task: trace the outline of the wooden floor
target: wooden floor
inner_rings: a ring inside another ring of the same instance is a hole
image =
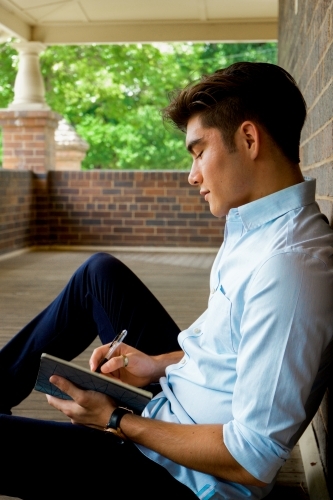
[[[35,251],[0,261],[0,312],[1,316],[0,348],[25,324],[53,299],[62,288],[76,268],[91,254],[87,252]],[[206,307],[209,290],[209,271],[215,255],[202,253],[194,254],[164,253],[117,252],[113,253],[128,265],[156,295],[181,328],[187,327]],[[275,500],[281,499],[308,500],[306,484],[298,445],[292,455],[280,472],[276,487],[268,499]],[[44,395],[34,392],[21,405],[14,409],[13,414],[45,419],[66,420],[62,415],[47,404]],[[86,366],[93,345],[75,361]],[[0,500],[10,497],[0,496]]]

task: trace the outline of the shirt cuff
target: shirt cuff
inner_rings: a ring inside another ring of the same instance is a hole
[[[283,447],[270,439],[259,434],[236,421],[233,420],[223,425],[223,437],[224,443],[230,453],[240,465],[256,478],[266,483],[271,483],[274,479],[278,472],[289,456],[290,450]]]

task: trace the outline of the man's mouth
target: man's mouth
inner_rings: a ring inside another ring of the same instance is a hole
[[[200,192],[200,196],[201,194],[204,198],[206,202],[207,200],[207,196],[209,193],[209,191],[207,190],[201,189]]]

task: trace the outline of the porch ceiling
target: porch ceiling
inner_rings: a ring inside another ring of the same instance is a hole
[[[39,41],[49,45],[61,44],[141,42],[194,41],[264,41],[277,39],[278,9],[278,0],[69,0],[0,0],[0,38],[5,39],[8,35],[31,41]]]

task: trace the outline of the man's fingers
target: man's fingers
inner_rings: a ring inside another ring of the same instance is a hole
[[[51,383],[57,387],[62,391],[67,394],[74,400],[75,400],[79,399],[82,394],[83,391],[76,386],[71,382],[64,378],[57,375],[52,375],[49,379]]]
[[[103,365],[102,365],[101,369],[101,373],[106,374],[113,374],[113,372],[125,367],[125,365],[124,360],[125,356],[121,355],[113,357]],[[126,356],[127,360],[128,360],[128,356]]]
[[[59,410],[67,414],[68,406],[69,406],[67,403],[73,404],[73,401],[67,400],[63,400],[51,395],[46,395],[47,400],[49,404],[58,410]]]
[[[109,351],[110,345],[111,344],[107,344],[94,349],[94,350],[89,361],[89,364],[91,371],[95,371],[101,361],[105,358],[108,351]],[[130,348],[127,344],[123,343],[121,343],[113,354],[113,358],[111,359],[115,359],[122,351],[122,353],[129,352],[133,351],[133,348]],[[118,366],[115,368],[113,368],[113,370],[120,369],[118,368],[122,366]]]
[[[85,425],[103,428],[114,408],[116,407],[114,401],[106,395],[95,391],[87,390],[82,390],[69,381],[59,376],[53,375],[50,379],[51,383],[74,399],[72,400],[63,400],[47,394],[47,399],[50,405],[59,410],[71,419],[72,423]]]
[[[104,358],[106,354],[109,349],[110,344],[108,344],[99,347],[95,349],[94,350],[90,358],[89,363],[89,364],[91,371],[95,371],[100,361]]]
[[[62,412],[63,414],[72,419],[73,415],[75,415],[76,411],[75,411],[77,406],[78,406],[76,402],[71,400],[66,400],[60,399],[56,397],[48,395],[46,395],[47,400],[50,405],[56,409]],[[74,423],[74,421],[71,422]]]

